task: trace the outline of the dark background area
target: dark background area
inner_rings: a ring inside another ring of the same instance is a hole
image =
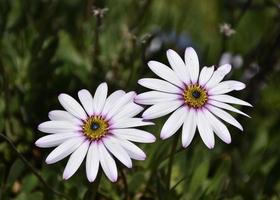
[[[157,140],[155,144],[140,145],[148,155],[147,161],[134,161],[132,169],[123,168],[120,163],[118,168],[122,169],[117,183],[112,184],[103,176],[98,193],[98,199],[221,199],[239,200],[246,199],[280,199],[280,41],[280,1],[276,0],[120,0],[90,1],[66,0],[0,0],[0,132],[10,139],[18,150],[52,188],[65,194],[71,199],[83,199],[87,190],[94,186],[86,180],[84,165],[69,181],[62,181],[62,173],[67,159],[56,164],[47,166],[44,161],[51,149],[37,149],[33,143],[44,134],[37,132],[37,125],[41,122],[47,120],[47,113],[51,110],[61,108],[56,97],[61,93],[65,92],[77,98],[77,91],[85,87],[93,93],[98,85],[105,80],[108,84],[110,92],[120,88],[126,91],[134,90],[138,92],[146,91],[136,83],[139,78],[154,76],[145,64],[152,59],[167,63],[165,53],[170,47],[183,55],[185,47],[192,46],[198,52],[201,66],[218,65],[224,61],[233,64],[233,70],[227,77],[245,82],[247,86],[245,90],[232,94],[253,104],[253,108],[240,108],[251,116],[251,119],[237,115],[233,115],[243,124],[244,133],[228,125],[233,140],[230,145],[224,144],[216,136],[216,147],[212,150],[208,150],[197,134],[190,146],[183,151],[178,151],[174,157],[171,181],[172,190],[168,190],[165,185],[167,162],[172,140],[160,141],[159,132],[166,118],[155,120],[157,125],[146,129],[156,135]],[[28,166],[21,161],[9,143],[1,137],[0,142],[0,199],[30,200],[53,199],[62,199],[39,180]]]

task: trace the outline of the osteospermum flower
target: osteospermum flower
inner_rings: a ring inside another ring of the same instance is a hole
[[[187,147],[191,142],[194,136],[197,127],[200,135],[203,141],[208,148],[213,148],[215,142],[214,137],[214,133],[226,143],[231,143],[231,137],[227,127],[217,118],[219,118],[243,131],[241,124],[225,110],[232,111],[247,116],[249,116],[227,103],[252,106],[247,102],[226,94],[234,90],[241,90],[245,88],[245,84],[232,80],[222,81],[225,76],[231,71],[231,65],[227,64],[221,66],[215,71],[214,66],[210,67],[203,67],[200,73],[198,56],[192,47],[185,50],[185,63],[175,51],[171,50],[167,50],[167,57],[170,64],[171,68],[157,61],[152,61],[148,62],[149,68],[157,75],[164,80],[152,78],[143,78],[138,81],[139,84],[147,88],[154,90],[140,94],[136,97],[136,103],[152,106],[145,111],[142,116],[145,119],[154,119],[168,114],[173,112],[163,126],[160,135],[162,139],[170,138],[183,124],[182,133],[182,143],[183,147]]]
[[[150,143],[155,141],[155,137],[151,134],[145,131],[134,128],[141,126],[150,125],[153,123],[142,121],[142,118],[134,118],[134,116],[141,112],[143,108],[132,101],[136,95],[135,91],[126,93],[121,90],[116,91],[107,97],[107,92],[108,88],[106,83],[102,83],[98,87],[95,93],[94,97],[85,89],[79,91],[78,96],[82,106],[73,98],[65,93],[58,96],[59,101],[66,111],[62,110],[54,110],[49,113],[50,121],[42,123],[37,127],[41,131],[50,134],[41,138],[36,141],[36,146],[44,148],[58,146],[46,157],[46,163],[51,164],[59,161],[71,154],[64,171],[63,178],[68,179],[75,173],[86,156],[86,173],[87,177],[90,182],[94,181],[98,172],[100,164],[107,177],[113,182],[117,180],[117,167],[113,157],[117,158],[119,161],[129,168],[133,167],[131,158],[137,160],[143,160],[147,157],[143,151],[130,141],[146,143]]]

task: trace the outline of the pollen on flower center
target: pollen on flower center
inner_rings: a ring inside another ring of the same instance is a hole
[[[187,86],[183,93],[183,98],[185,103],[189,106],[195,108],[199,108],[201,107],[207,102],[208,98],[207,91],[200,86],[201,85],[196,84],[192,84]]]
[[[107,121],[101,116],[91,116],[85,121],[82,128],[83,128],[83,132],[85,136],[86,136],[91,140],[97,140],[101,138],[107,134],[109,125]]]

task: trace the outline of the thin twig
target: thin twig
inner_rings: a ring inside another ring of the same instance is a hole
[[[65,195],[65,194],[58,191],[57,191],[50,186],[48,184],[37,171],[26,159],[17,149],[13,142],[8,137],[1,133],[0,134],[1,138],[2,138],[7,141],[14,151],[15,151],[17,155],[20,159],[32,172],[44,186],[48,189],[53,193],[58,196],[60,196],[64,198],[65,199],[71,199]]]
[[[171,187],[170,191],[175,190],[175,188],[187,178],[187,176],[186,176],[182,178],[175,184],[173,184],[175,185]]]

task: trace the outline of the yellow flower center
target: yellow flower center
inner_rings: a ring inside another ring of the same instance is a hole
[[[196,84],[191,84],[193,85],[188,85],[186,89],[184,90],[183,94],[184,102],[189,106],[195,108],[199,108],[203,106],[207,102],[208,98],[208,96],[206,90],[201,87],[200,85]]]
[[[109,125],[108,123],[105,119],[100,116],[90,116],[85,122],[83,126],[83,131],[84,135],[88,137],[91,140],[97,140],[101,138],[107,134]]]

